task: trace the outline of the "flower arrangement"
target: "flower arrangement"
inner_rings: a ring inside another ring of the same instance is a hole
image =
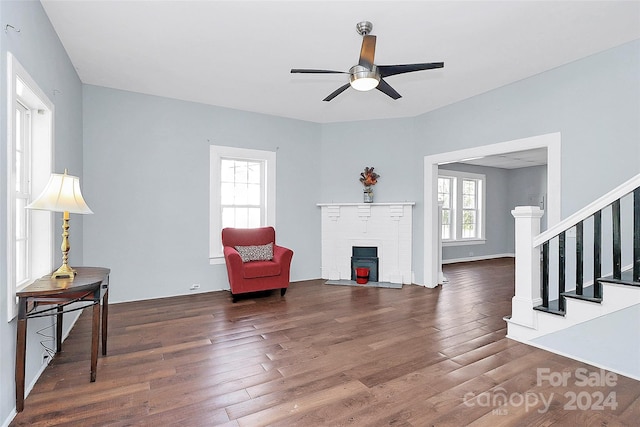
[[[374,167],[365,167],[364,172],[362,172],[361,171],[359,180],[365,187],[369,187],[375,185],[380,177],[375,171],[374,173]]]

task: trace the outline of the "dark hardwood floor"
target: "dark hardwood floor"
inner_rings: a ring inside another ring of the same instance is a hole
[[[610,426],[637,425],[640,415],[640,382],[618,375],[609,376],[607,386],[578,382],[584,375],[596,381],[604,379],[599,369],[505,338],[506,326],[503,317],[510,314],[514,269],[512,258],[445,266],[450,283],[434,289],[405,285],[402,290],[324,285],[322,281],[294,282],[283,299],[278,292],[232,304],[228,291],[111,305],[108,356],[99,358],[97,382],[89,383],[90,312],[84,312],[57,355],[25,401],[25,409],[10,425],[49,426],[217,426],[367,426]]]

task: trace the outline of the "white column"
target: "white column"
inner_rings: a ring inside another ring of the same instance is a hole
[[[536,319],[533,307],[541,304],[540,289],[540,247],[533,247],[533,240],[540,232],[540,219],[544,212],[538,206],[518,206],[511,212],[515,219],[515,295],[512,299],[512,311],[511,322],[536,329]]]
[[[448,283],[448,279],[444,275],[442,267],[442,214],[443,202],[439,201],[438,204],[438,231],[437,235],[438,241],[438,260],[437,264],[438,270],[438,283],[441,284]]]

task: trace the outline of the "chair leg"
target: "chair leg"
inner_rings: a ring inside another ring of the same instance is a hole
[[[281,288],[281,296],[284,296],[287,290],[287,288]]]

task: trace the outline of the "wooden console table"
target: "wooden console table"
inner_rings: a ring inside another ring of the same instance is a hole
[[[107,348],[108,304],[108,290],[110,269],[97,267],[75,267],[76,273],[74,280],[64,279],[54,279],[47,275],[37,280],[16,294],[19,300],[18,305],[18,312],[15,378],[16,388],[16,412],[21,412],[24,406],[25,367],[27,319],[36,317],[57,316],[56,329],[56,353],[61,352],[62,338],[62,326],[63,314],[93,306],[92,321],[91,364],[90,381],[94,382],[96,378],[98,351],[98,345],[100,333],[100,309],[102,305],[102,354],[106,356]],[[53,307],[37,310],[41,305],[53,305]],[[69,306],[75,303],[82,303],[76,306]]]

